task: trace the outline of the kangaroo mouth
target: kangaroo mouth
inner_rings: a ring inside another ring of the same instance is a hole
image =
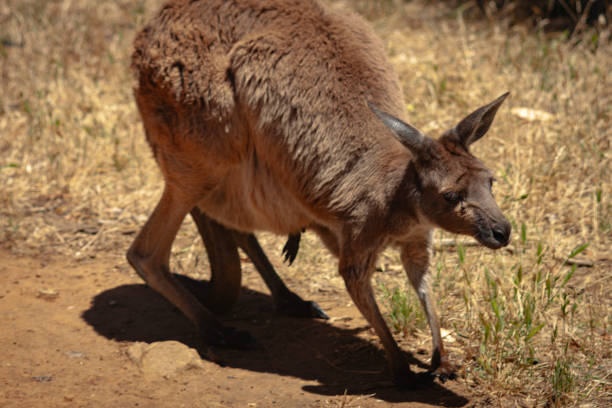
[[[488,217],[484,216],[481,214],[475,226],[476,227],[473,236],[478,242],[490,249],[498,249],[507,246],[510,240],[511,226],[509,222],[505,219],[495,221],[487,219]]]
[[[478,242],[490,249],[498,249],[507,246],[510,240],[510,229],[509,224],[505,223],[505,224],[498,226],[482,228],[479,228],[474,236]]]

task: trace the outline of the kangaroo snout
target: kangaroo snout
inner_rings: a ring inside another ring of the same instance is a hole
[[[487,226],[480,226],[475,236],[478,241],[490,249],[498,249],[507,246],[510,241],[511,227],[510,223],[504,218],[501,221],[493,222]]]
[[[507,246],[510,240],[511,228],[510,224],[506,219],[504,221],[493,227],[492,230],[493,238],[499,243],[501,247]]]

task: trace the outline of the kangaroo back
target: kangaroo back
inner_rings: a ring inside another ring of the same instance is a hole
[[[365,100],[370,100],[395,115],[402,116],[403,104],[396,76],[385,55],[384,48],[369,26],[359,17],[347,11],[337,11],[310,1],[275,0],[271,1],[176,1],[168,3],[136,38],[132,66],[138,77],[138,86],[135,91],[149,140],[163,171],[171,173],[173,167],[183,167],[190,161],[180,152],[180,166],[170,162],[173,157],[159,157],[169,150],[168,140],[180,136],[187,152],[195,151],[215,165],[193,171],[205,173],[198,182],[217,186],[222,178],[228,176],[234,189],[226,189],[211,201],[250,203],[242,210],[233,205],[229,215],[224,208],[209,209],[213,216],[228,225],[245,230],[261,228],[283,233],[299,231],[305,222],[299,213],[312,209],[301,209],[299,204],[292,203],[290,212],[280,207],[263,211],[272,202],[316,202],[338,209],[351,207],[353,186],[368,170],[346,172],[378,144],[400,144],[386,133],[380,138],[381,124],[373,122]],[[226,171],[241,162],[241,170],[228,175]],[[293,211],[299,220],[280,220],[272,218],[290,218]],[[264,168],[256,175],[253,168]]]

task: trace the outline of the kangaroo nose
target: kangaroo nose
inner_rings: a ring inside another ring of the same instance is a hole
[[[511,225],[507,222],[494,227],[492,231],[494,239],[498,241],[502,246],[506,246],[509,242],[511,230]]]

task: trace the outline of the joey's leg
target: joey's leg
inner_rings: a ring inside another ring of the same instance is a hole
[[[296,294],[287,288],[287,287],[278,275],[254,235],[235,231],[232,232],[236,243],[241,247],[250,258],[266,284],[270,290],[278,312],[289,316],[328,319],[328,317],[315,302],[303,300]]]
[[[163,296],[193,322],[207,343],[239,348],[250,348],[254,343],[249,334],[225,327],[198,301],[196,297],[178,282],[172,275],[169,268],[169,259],[172,243],[185,216],[193,207],[196,201],[189,198],[167,185],[157,206],[128,251],[127,256],[128,261],[149,286]]]
[[[211,270],[210,290],[200,299],[209,309],[216,313],[223,313],[228,311],[235,303],[239,294],[241,283],[241,271],[239,255],[232,231],[217,223],[196,207],[191,210],[191,215],[195,222],[207,251]]]
[[[401,249],[401,258],[406,272],[413,287],[417,293],[423,308],[425,311],[432,335],[433,349],[430,372],[442,381],[455,378],[455,367],[451,362],[444,348],[441,336],[439,320],[435,307],[435,302],[430,285],[430,275],[428,274],[429,254],[429,235],[419,240],[414,240],[409,244],[404,244]]]
[[[340,259],[339,272],[344,279],[347,289],[353,301],[359,310],[373,328],[380,339],[386,352],[388,364],[397,385],[402,387],[413,388],[421,386],[421,381],[417,375],[411,371],[408,363],[394,339],[381,314],[375,299],[371,285],[370,279],[374,269],[373,260],[375,256],[369,256],[367,261],[359,262],[345,258],[343,255]]]
[[[282,250],[282,254],[284,255],[284,261],[291,265],[295,259],[298,253],[301,236],[301,232],[294,234],[290,234]]]

